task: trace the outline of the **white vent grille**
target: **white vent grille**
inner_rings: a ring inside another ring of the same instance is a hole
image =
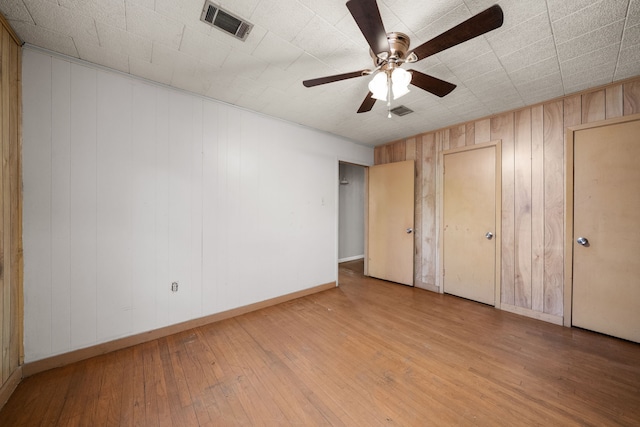
[[[390,110],[390,112],[398,116],[403,116],[411,113],[414,112],[414,111],[403,105],[401,105]]]
[[[253,26],[254,25],[221,8],[217,5],[208,0],[207,0],[204,5],[200,20],[243,41],[247,38]]]

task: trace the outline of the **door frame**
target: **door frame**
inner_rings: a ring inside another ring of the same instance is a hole
[[[369,168],[373,164],[368,164],[359,160],[355,160],[347,157],[340,156],[336,156],[334,164],[335,169],[334,174],[336,181],[334,198],[335,196],[335,246],[334,250],[335,260],[335,268],[334,272],[336,287],[339,286],[339,229],[340,214],[339,197],[340,177],[339,168],[340,163],[346,163],[364,168],[364,225],[365,229],[364,238],[364,251],[365,275],[367,270],[367,242],[368,238],[366,230],[368,225],[368,214],[367,210],[368,202],[368,178]]]
[[[501,227],[502,211],[502,159],[501,148],[502,140],[493,140],[488,142],[441,151],[438,158],[437,193],[438,212],[436,219],[438,223],[436,229],[438,230],[437,273],[437,285],[440,293],[444,293],[444,221],[444,156],[446,155],[485,148],[495,146],[495,168],[496,186],[495,227],[494,236],[496,244],[495,249],[495,302],[494,307],[499,309],[501,305],[501,261],[502,253],[501,249],[502,231]]]
[[[626,116],[568,127],[566,130],[565,147],[565,213],[564,224],[565,230],[564,253],[564,262],[563,323],[567,328],[572,326],[573,273],[573,243],[574,237],[573,233],[574,219],[574,157],[575,133],[578,131],[628,122],[640,120],[640,114]]]

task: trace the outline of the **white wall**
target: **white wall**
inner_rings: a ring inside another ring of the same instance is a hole
[[[336,280],[338,190],[335,182],[340,158],[371,165],[374,151],[340,138],[95,67],[27,48],[23,57],[23,142],[25,298],[25,358],[28,362],[297,291]],[[179,281],[179,292],[170,292],[171,281]]]
[[[339,178],[348,182],[339,186],[339,261],[347,261],[364,257],[364,208],[365,178],[364,167],[346,163],[340,163],[339,168]]]

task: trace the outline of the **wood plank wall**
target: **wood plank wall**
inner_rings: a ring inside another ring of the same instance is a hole
[[[640,77],[632,79],[520,109],[399,140],[375,148],[374,161],[375,165],[412,159],[416,159],[415,252],[415,286],[431,290],[438,290],[439,260],[438,245],[441,210],[437,184],[439,177],[439,154],[445,150],[500,139],[502,143],[502,238],[501,307],[507,310],[559,323],[563,315],[564,217],[564,159],[565,129],[569,126],[640,113]]]
[[[4,402],[5,389],[13,387],[17,384],[16,373],[22,362],[22,237],[21,184],[20,140],[21,106],[20,98],[21,76],[21,64],[20,41],[0,14],[0,154],[2,158],[0,165],[0,344],[2,350],[0,360],[0,407]]]

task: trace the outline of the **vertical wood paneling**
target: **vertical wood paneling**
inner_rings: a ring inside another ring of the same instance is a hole
[[[22,231],[22,188],[21,143],[22,139],[21,130],[22,119],[21,114],[22,109],[21,94],[22,74],[21,61],[21,49],[17,43],[10,43],[10,64],[11,70],[9,92],[10,103],[11,145],[11,151],[10,160],[12,165],[11,184],[11,249],[11,291],[10,296],[11,300],[9,308],[11,312],[10,365],[12,374],[22,364],[23,316],[23,303],[22,298],[23,294]]]
[[[531,108],[531,254],[532,258],[531,265],[531,309],[537,312],[544,312],[544,239],[545,234],[544,215],[544,128],[543,105]]]
[[[523,109],[491,118],[479,120],[420,135],[422,178],[416,181],[416,195],[420,194],[421,203],[416,202],[416,211],[421,217],[421,237],[416,236],[416,278],[421,277],[424,282],[431,264],[438,267],[438,245],[429,240],[428,226],[431,217],[438,223],[441,214],[436,193],[432,202],[428,195],[432,194],[429,170],[439,168],[438,154],[444,150],[502,138],[502,189],[503,193],[501,274],[502,302],[526,309],[561,317],[563,309],[564,185],[564,140],[566,127],[589,121],[596,121],[640,112],[640,83],[636,80],[565,98],[560,101]],[[376,162],[384,156],[384,147],[377,147],[375,151]],[[436,150],[432,161],[430,151],[434,145]]]
[[[444,151],[454,147],[450,147],[450,134],[449,129],[445,129],[438,132],[437,133],[436,142],[441,146],[441,150]],[[439,139],[438,141],[438,137],[439,135]]]
[[[450,128],[449,133],[449,148],[456,148],[461,147],[466,145],[466,134],[465,136],[466,126],[464,125],[460,125],[455,127]]]
[[[405,142],[405,160],[416,160],[417,156],[416,149],[417,144],[415,136],[410,138],[408,138]]]
[[[385,152],[384,157],[384,163],[389,163],[393,161],[393,157],[394,149],[395,149],[394,144],[391,144],[384,147]]]
[[[501,233],[496,233],[501,239],[502,260],[501,285],[502,302],[513,305],[515,300],[515,206],[514,201],[515,187],[514,164],[515,160],[514,133],[514,113],[508,113],[491,118],[491,124],[489,140],[502,140],[502,212],[496,214],[501,216]]]
[[[515,200],[515,283],[514,304],[520,307],[531,308],[532,288],[532,216],[531,204],[532,170],[532,142],[531,109],[526,109],[515,112],[515,190],[514,194]]]
[[[587,93],[582,95],[582,122],[587,123],[602,120],[604,120],[606,116],[606,104],[605,89]]]
[[[383,153],[381,147],[376,147],[374,150],[374,165],[378,165],[383,163],[382,154]]]
[[[640,113],[640,81],[636,80],[628,83],[625,83],[623,87],[624,105],[624,116],[633,114]]]
[[[392,147],[392,162],[400,162],[406,160],[406,144],[404,140],[403,141],[399,141],[393,144]]]
[[[487,142],[491,141],[491,119],[484,119],[475,122],[474,127],[475,144]]]
[[[22,182],[20,151],[21,138],[21,60],[18,39],[10,28],[2,15],[0,15],[0,353],[0,394],[7,397],[12,388],[16,385],[17,369],[21,363],[23,331],[22,290],[22,200],[21,196]],[[46,179],[50,170],[49,165],[41,163],[44,157],[40,156],[31,164],[32,170],[42,165],[42,170],[34,171]],[[34,132],[42,136],[51,126],[51,117],[42,117],[43,109],[36,106],[34,113],[43,119],[43,130]],[[41,305],[48,295],[29,295],[34,297],[36,307],[44,309],[43,320],[50,320],[50,311]],[[51,261],[44,258],[50,254],[51,246],[46,245],[37,251],[36,258],[46,263]],[[51,344],[50,330],[36,335],[35,340],[43,338],[45,346]],[[50,275],[35,276],[44,280],[45,288],[51,284]],[[44,238],[50,238],[50,227],[43,226]],[[45,72],[50,69],[50,61],[41,61]],[[50,94],[46,94],[44,101],[44,108],[50,105]],[[44,156],[50,153],[50,147],[45,138]],[[44,198],[43,209],[50,209],[50,200]],[[45,89],[50,87],[50,81],[35,89]],[[37,197],[32,197],[28,202],[33,205],[37,203]]]
[[[559,101],[544,105],[544,135],[545,217],[545,261],[544,284],[544,312],[549,314],[562,315],[563,275],[563,251],[564,245],[563,220],[564,199],[563,180],[563,138],[564,134],[563,117],[563,101]]]
[[[623,110],[624,106],[623,99],[623,86],[620,84],[612,86],[605,88],[606,100],[606,117],[607,119],[619,117],[623,116]]]
[[[1,182],[0,187],[0,209],[2,213],[0,219],[0,260],[2,267],[0,274],[0,331],[2,351],[2,358],[1,362],[2,372],[1,379],[3,383],[7,380],[12,372],[10,362],[11,330],[11,230],[11,177],[13,165],[11,161],[11,125],[10,108],[11,102],[9,89],[11,84],[9,70],[11,61],[10,52],[10,44],[13,43],[7,31],[1,28],[0,35],[0,114],[0,133],[2,165],[0,171]]]
[[[423,202],[422,213],[422,237],[421,241],[422,245],[422,283],[428,286],[436,286],[437,241],[436,210],[436,184],[438,151],[434,134],[428,134],[422,137],[422,198]]]
[[[470,145],[474,145],[476,141],[475,140],[475,124],[472,122],[470,122],[465,125],[465,145],[469,146]]]
[[[414,185],[415,199],[414,222],[414,240],[415,244],[414,269],[414,285],[418,287],[424,286],[422,282],[422,272],[423,250],[422,242],[423,236],[422,214],[424,201],[422,196],[423,184],[422,186],[423,174],[423,137],[412,138],[415,142],[415,165],[416,181]]]
[[[584,108],[584,97],[582,100],[580,96],[576,95],[564,99],[563,112],[563,123],[565,128],[571,126],[578,125],[585,122],[581,120],[583,120],[585,116],[582,112]]]
[[[51,321],[52,333],[52,351],[57,354],[68,350],[71,346],[70,303],[71,299],[70,276],[71,261],[70,256],[70,232],[71,226],[70,197],[71,138],[69,125],[71,120],[70,75],[71,71],[69,62],[53,58],[52,63],[52,160],[51,191],[57,195],[52,201],[52,317]]]

